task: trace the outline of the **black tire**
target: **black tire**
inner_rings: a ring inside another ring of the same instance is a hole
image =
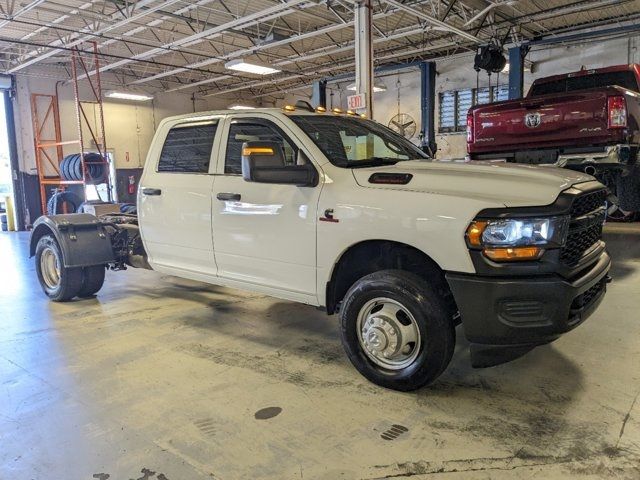
[[[616,192],[618,200],[618,206],[623,210],[629,212],[640,212],[640,165],[637,161],[634,165],[628,166],[629,170],[618,175],[617,178]]]
[[[38,280],[45,294],[53,301],[62,302],[70,300],[77,295],[81,288],[82,284],[82,268],[70,268],[64,267],[62,252],[55,238],[51,235],[44,235],[38,242],[35,255],[35,263]],[[49,268],[46,265],[43,272],[43,265],[48,263],[51,258],[53,255],[53,260],[58,262],[59,274],[57,279],[51,277]],[[45,261],[42,257],[46,257]]]
[[[96,265],[82,268],[82,287],[76,296],[83,298],[90,297],[97,293],[102,287],[104,283],[106,269],[104,265]]]
[[[67,213],[75,213],[82,202],[79,196],[69,191],[55,193],[47,202],[47,210],[50,215],[57,214],[61,214],[63,210],[63,204],[67,203]]]
[[[436,293],[436,289],[415,274],[399,270],[384,270],[366,276],[357,281],[349,290],[343,300],[340,313],[341,319],[341,334],[343,346],[351,362],[361,374],[374,383],[386,388],[402,391],[411,391],[427,385],[435,380],[447,367],[452,357],[455,345],[455,329],[444,300]],[[378,298],[390,299],[402,305],[413,317],[421,338],[419,347],[415,359],[402,369],[387,369],[374,362],[361,344],[358,334],[358,318],[362,309]]]

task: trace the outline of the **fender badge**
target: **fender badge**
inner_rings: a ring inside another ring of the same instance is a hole
[[[338,220],[333,217],[334,211],[333,209],[326,209],[323,216],[319,218],[319,221],[337,223],[340,221]]]

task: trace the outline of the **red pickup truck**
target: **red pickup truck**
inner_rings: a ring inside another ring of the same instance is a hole
[[[630,64],[576,72],[548,77],[535,80],[525,98],[475,106],[467,112],[467,139],[468,153],[471,160],[503,159],[509,162],[532,164],[547,164],[579,170],[595,176],[617,193],[620,208],[625,211],[640,211],[640,163],[638,159],[640,142],[640,64]]]

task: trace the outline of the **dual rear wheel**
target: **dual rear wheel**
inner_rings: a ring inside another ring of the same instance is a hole
[[[44,292],[51,300],[60,302],[67,301],[75,297],[90,297],[99,291],[104,283],[105,273],[105,265],[99,265],[84,267],[65,267],[61,249],[54,236],[45,234],[38,242],[35,254],[36,269],[39,282]]]

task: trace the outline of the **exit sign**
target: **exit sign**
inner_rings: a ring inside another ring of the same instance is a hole
[[[365,94],[358,94],[352,95],[347,97],[347,104],[349,110],[357,110],[366,108],[366,99]]]

